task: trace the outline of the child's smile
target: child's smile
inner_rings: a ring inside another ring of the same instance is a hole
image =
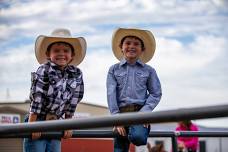
[[[129,37],[130,38],[126,38],[123,43],[122,48],[123,53],[125,58],[127,59],[125,60],[136,61],[138,59],[142,52],[142,47],[141,43],[138,39]]]
[[[59,43],[61,44],[53,44],[53,45],[50,50],[50,55],[49,55],[52,62],[53,62],[59,66],[60,66],[61,69],[63,69],[71,62],[73,54],[72,55],[72,51],[70,47],[70,46],[63,44]]]

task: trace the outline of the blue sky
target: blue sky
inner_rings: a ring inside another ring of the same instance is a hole
[[[0,0],[0,79],[1,83],[0,88],[0,102],[5,102],[22,101],[28,99],[30,84],[30,73],[36,70],[39,65],[35,58],[34,51],[34,44],[35,40],[38,35],[49,35],[54,28],[69,28],[75,37],[82,36],[86,38],[88,46],[87,52],[84,62],[78,66],[82,69],[84,74],[85,88],[85,95],[82,101],[106,106],[106,91],[105,87],[106,75],[109,67],[118,61],[115,59],[111,49],[111,40],[113,31],[118,27],[133,28],[142,28],[152,31],[156,39],[156,51],[154,57],[148,64],[155,68],[162,84],[163,94],[162,100],[155,110],[162,110],[203,106],[222,104],[228,104],[228,66],[227,62],[228,54],[227,50],[228,48],[228,2],[224,0],[132,0],[66,0],[57,1],[55,0],[35,0],[31,1],[25,0]],[[223,119],[215,124],[213,120],[196,121],[197,123],[210,126],[224,126],[228,127],[228,119]]]

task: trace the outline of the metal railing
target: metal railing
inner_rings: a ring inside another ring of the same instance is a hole
[[[151,131],[149,137],[173,137],[171,136],[180,137],[228,137],[228,132],[224,131],[181,131]],[[78,131],[73,131],[72,138],[112,138],[118,136],[118,135],[111,130],[76,130]],[[41,138],[46,139],[59,139],[63,137],[63,132],[43,132]],[[2,138],[29,138],[31,137],[31,133],[20,133],[16,134],[9,134],[0,136],[0,140]]]
[[[228,137],[228,132],[222,131],[204,132],[206,131],[151,131],[149,135],[149,137],[166,137],[171,138],[172,148],[173,151],[176,152],[178,151],[177,138],[178,137]],[[73,131],[72,138],[113,138],[119,136],[111,130],[76,130],[78,131]],[[43,132],[41,138],[44,139],[60,139],[63,137],[63,133],[61,132]],[[17,134],[9,134],[0,136],[0,140],[2,138],[31,138],[31,133],[19,133]]]
[[[184,120],[204,119],[209,118],[224,117],[228,117],[228,105],[218,105],[216,106],[211,106],[195,108],[182,109],[163,111],[158,112],[140,113],[129,113],[111,116],[96,117],[75,119],[44,121],[28,123],[24,123],[5,125],[0,125],[0,138],[21,138],[30,137],[31,132],[44,132],[41,138],[61,138],[63,133],[59,132],[63,130],[74,129],[79,131],[73,132],[73,138],[79,137],[101,138],[112,138],[116,136],[112,131],[82,131],[77,129],[87,129],[103,127],[110,127],[120,125],[124,125],[143,124],[148,123],[155,124],[153,123],[174,122]],[[228,137],[228,132],[151,132],[150,135],[152,137],[171,137],[172,141],[172,145],[173,151],[177,151],[177,142],[176,138],[180,136],[191,136],[214,137]],[[49,132],[53,130],[55,132]]]

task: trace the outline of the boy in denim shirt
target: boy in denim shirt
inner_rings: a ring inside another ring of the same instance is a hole
[[[110,67],[107,78],[107,92],[108,104],[111,114],[117,114],[127,112],[150,112],[156,107],[160,100],[162,95],[160,82],[158,77],[154,68],[149,65],[145,64],[152,58],[155,50],[155,40],[152,33],[150,31],[137,29],[128,29],[118,28],[113,35],[112,44],[112,49],[115,56],[120,62]],[[119,136],[114,139],[114,152],[128,152],[130,143],[132,143],[137,146],[144,145],[147,143],[147,139],[150,131],[150,124],[145,124],[143,125],[119,126],[114,126],[114,131],[118,132]]]
[[[81,100],[83,96],[84,92],[84,86],[82,74],[81,70],[75,66],[80,64],[84,58],[86,51],[86,43],[85,39],[81,37],[75,38],[72,37],[70,31],[66,29],[57,29],[52,32],[51,36],[47,36],[41,35],[36,39],[35,48],[35,54],[38,61],[41,65],[36,72],[32,73],[32,83],[30,93],[30,98],[31,102],[30,106],[28,122],[41,121],[52,120],[56,120],[61,118],[66,119],[70,119],[74,114],[77,105]],[[57,139],[40,139],[41,135],[41,132],[32,133],[32,139],[24,139],[24,151],[29,152],[52,152],[50,151],[61,152],[61,141]],[[62,138],[72,138],[72,130],[65,130]]]

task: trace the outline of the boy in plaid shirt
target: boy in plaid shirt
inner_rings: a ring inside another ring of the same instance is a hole
[[[38,61],[41,64],[37,71],[32,73],[32,82],[30,94],[31,105],[30,106],[28,122],[51,120],[56,120],[61,118],[68,119],[72,118],[76,109],[77,104],[81,101],[84,93],[84,86],[82,74],[81,70],[75,66],[81,63],[84,58],[86,50],[86,43],[85,39],[81,37],[75,38],[71,37],[70,31],[66,29],[57,29],[52,32],[51,36],[47,36],[41,35],[37,38],[35,45],[35,54]],[[25,139],[24,144],[24,151],[29,152],[29,151],[38,152],[61,151],[61,141],[57,139],[40,139],[41,135],[41,132],[32,133],[32,139]],[[62,138],[72,138],[72,130],[65,130]]]

